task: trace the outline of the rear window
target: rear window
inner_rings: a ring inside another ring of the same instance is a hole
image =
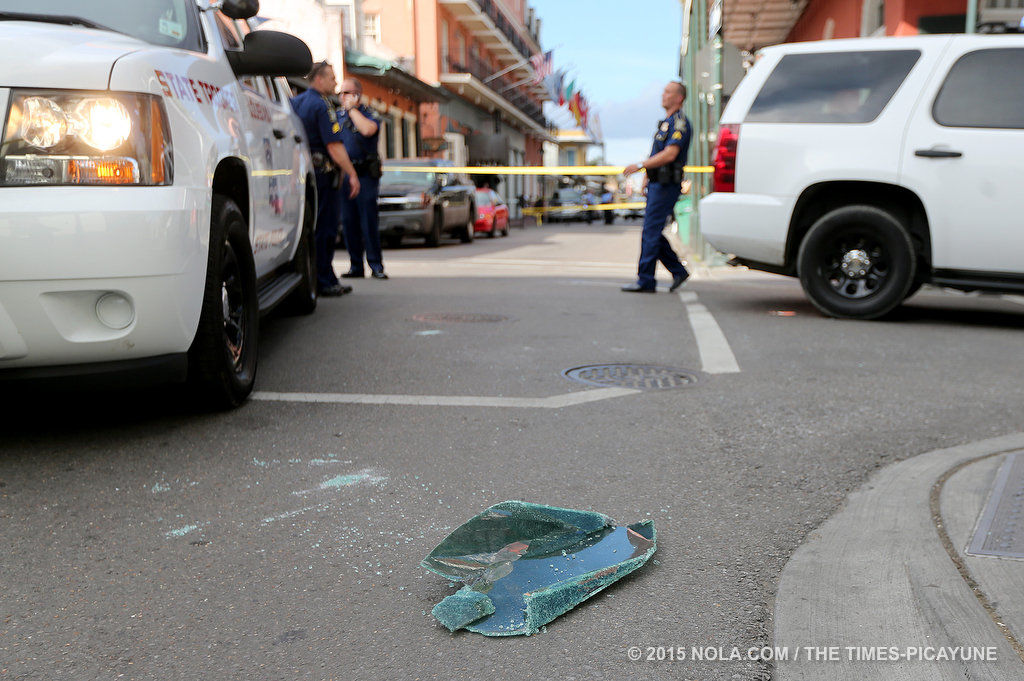
[[[746,116],[746,122],[794,123],[868,123],[876,119],[904,80],[920,56],[918,50],[893,50],[889,51],[845,52],[785,55],[770,74]]]
[[[964,55],[953,65],[942,86],[933,107],[933,117],[940,125],[952,127],[972,127],[1024,129],[1024,49],[1002,48],[976,51]]]

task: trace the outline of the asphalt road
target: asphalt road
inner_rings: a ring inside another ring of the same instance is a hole
[[[258,392],[365,396],[365,404],[252,400],[233,413],[197,414],[171,389],[24,399],[7,395],[0,445],[0,679],[766,679],[771,668],[756,662],[630,661],[631,646],[656,659],[659,647],[751,647],[770,643],[772,596],[790,553],[877,467],[933,449],[1019,431],[1024,398],[1019,366],[1024,306],[1012,299],[923,291],[886,322],[826,320],[812,308],[794,280],[729,269],[700,271],[685,289],[692,296],[623,294],[617,287],[631,280],[640,240],[636,225],[515,228],[510,237],[428,249],[415,245],[384,251],[390,281],[357,281],[354,295],[322,301],[316,315],[264,322]],[[456,588],[417,564],[449,531],[491,504],[508,499],[599,511],[624,522],[653,518],[659,535],[655,560],[531,637],[489,638],[469,633],[450,634],[433,620],[429,609]],[[536,400],[593,390],[561,375],[569,367],[605,363],[665,365],[695,372],[696,385],[574,404],[535,406]],[[694,303],[703,305],[721,330],[740,371],[709,374],[691,318]],[[497,321],[419,321],[429,314],[495,316]]]

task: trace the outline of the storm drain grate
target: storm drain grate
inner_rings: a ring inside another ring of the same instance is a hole
[[[1018,452],[1008,456],[999,471],[992,492],[967,553],[974,555],[981,555],[1024,558],[1024,452]]]
[[[413,320],[422,322],[445,323],[472,322],[499,322],[508,320],[508,317],[494,314],[476,313],[425,313],[413,315]]]
[[[568,379],[587,384],[604,387],[622,387],[640,390],[664,390],[690,387],[699,381],[695,374],[682,369],[660,366],[628,364],[603,364],[582,366],[566,370],[562,373]]]

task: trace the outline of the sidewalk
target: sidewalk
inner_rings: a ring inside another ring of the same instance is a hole
[[[952,679],[1020,680],[1024,675],[1020,642],[1024,636],[1024,559],[966,554],[989,503],[1001,468],[1013,452],[1024,450],[1024,434],[1016,434],[923,454],[881,470],[848,498],[843,508],[808,537],[783,570],[775,605],[775,648],[801,649],[796,661],[776,661],[776,679],[781,680],[932,681]],[[1018,486],[1004,485],[1001,509],[1006,528],[1024,526],[1024,493]],[[956,655],[983,659],[943,660]],[[1009,540],[1009,550],[1024,550]],[[878,661],[895,653],[899,659]]]

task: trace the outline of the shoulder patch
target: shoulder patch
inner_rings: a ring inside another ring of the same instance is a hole
[[[678,130],[677,130],[672,134],[671,139],[675,140],[678,139],[682,139],[682,133]]]
[[[682,117],[676,117],[674,123],[676,131],[685,131],[687,126],[686,125],[686,119]]]
[[[332,125],[332,133],[339,133],[340,131],[340,126],[337,122]]]

